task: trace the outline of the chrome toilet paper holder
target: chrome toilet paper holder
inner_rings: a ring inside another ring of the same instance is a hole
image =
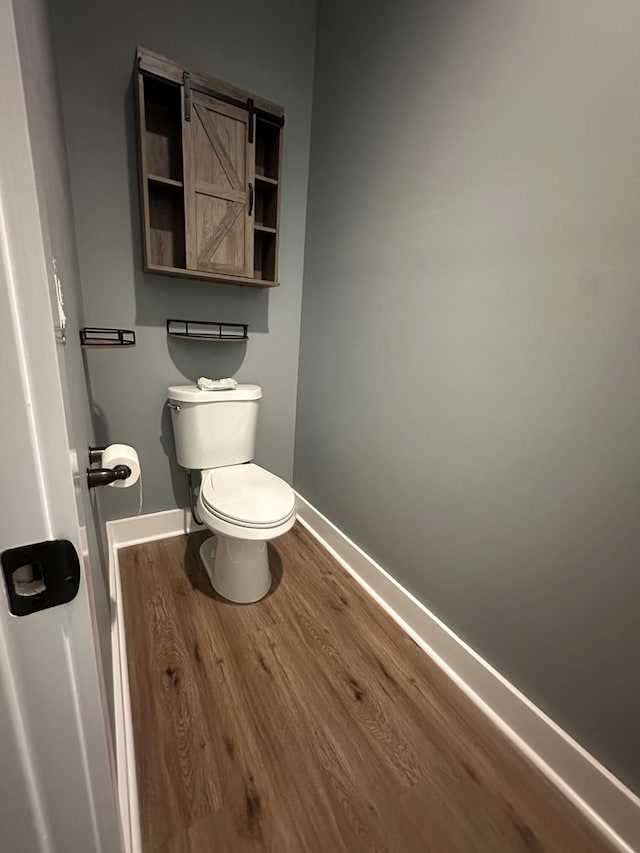
[[[124,480],[131,476],[131,469],[126,465],[118,465],[113,468],[87,468],[87,481],[89,489],[99,486],[109,485],[117,480]],[[89,461],[91,465],[100,462],[106,447],[89,447]]]

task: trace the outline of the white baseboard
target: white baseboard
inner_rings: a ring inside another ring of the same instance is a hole
[[[640,852],[640,800],[584,749],[458,637],[451,630],[306,500],[297,493],[296,506],[299,520],[360,584],[505,734],[609,839],[618,850],[630,853]],[[138,799],[126,653],[118,561],[118,548],[204,529],[193,524],[189,509],[178,509],[108,522],[107,527],[110,561],[110,586],[113,610],[112,637],[118,790],[126,843],[126,853],[141,853]]]
[[[194,523],[189,508],[175,509],[110,521],[106,525],[108,534],[111,538],[111,541],[118,549],[132,545],[192,532],[196,530],[205,528]]]
[[[190,532],[199,528],[193,523],[189,509],[168,511],[111,521],[106,524],[109,560],[109,591],[111,607],[111,641],[115,721],[116,763],[118,798],[126,853],[142,853],[139,808],[127,659],[118,553],[120,548]]]
[[[640,849],[640,799],[456,635],[450,629],[305,499],[297,493],[296,506],[299,520],[309,531],[475,703],[505,734],[609,839],[619,850],[631,853]]]

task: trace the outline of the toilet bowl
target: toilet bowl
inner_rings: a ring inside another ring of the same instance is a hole
[[[252,603],[264,597],[271,587],[271,575],[268,563],[267,542],[291,530],[296,518],[293,491],[286,482],[253,463],[228,466],[203,471],[198,500],[198,512],[203,522],[215,535],[205,540],[200,549],[200,555],[213,587],[224,598],[239,603]]]
[[[271,587],[267,542],[291,530],[296,518],[294,492],[285,481],[252,462],[254,455],[258,405],[263,393],[259,386],[246,384],[232,390],[203,391],[192,385],[170,387],[168,391],[178,462],[183,467],[202,472],[197,504],[200,518],[213,534],[200,547],[200,556],[213,587],[224,598],[237,603],[252,603],[265,596]]]

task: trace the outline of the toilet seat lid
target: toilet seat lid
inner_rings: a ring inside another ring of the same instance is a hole
[[[241,525],[265,527],[276,526],[290,517],[294,510],[295,500],[293,490],[285,481],[254,464],[248,463],[211,469],[203,477],[200,494],[204,506],[212,513],[222,518]]]

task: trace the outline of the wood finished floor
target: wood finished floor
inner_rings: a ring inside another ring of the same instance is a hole
[[[604,840],[472,704],[445,675],[299,525],[269,546],[274,585],[268,598],[251,606],[238,606],[217,599],[199,562],[198,547],[207,534],[197,533],[123,549],[120,558],[144,853],[241,853],[266,850],[278,853],[355,853],[374,851],[441,853],[558,851],[564,853],[611,850]]]

